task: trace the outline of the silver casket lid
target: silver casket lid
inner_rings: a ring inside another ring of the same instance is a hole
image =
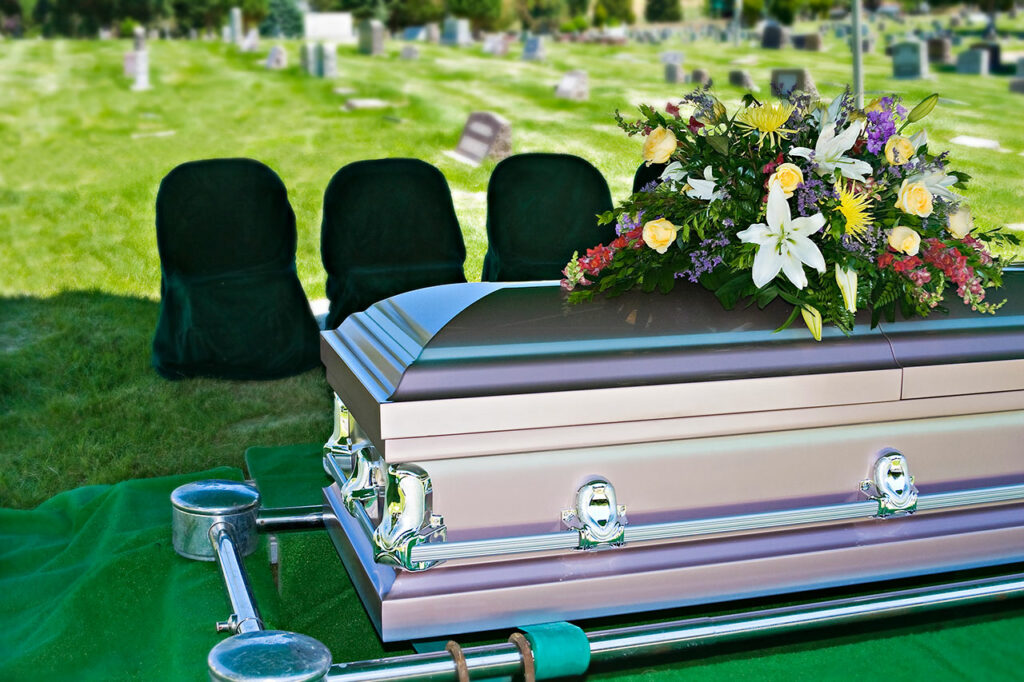
[[[995,316],[976,314],[954,299],[947,305],[951,313],[881,325],[872,331],[865,315],[849,337],[830,327],[816,343],[799,320],[786,330],[775,331],[791,310],[779,301],[764,308],[725,310],[712,294],[698,285],[680,283],[670,295],[633,293],[571,305],[557,283],[471,283],[432,287],[394,296],[346,319],[338,329],[322,332],[321,353],[329,383],[385,458],[387,441],[393,439],[826,406],[1024,389],[1024,272],[1007,270],[1003,290],[992,290],[991,298],[1006,296],[1008,302]]]

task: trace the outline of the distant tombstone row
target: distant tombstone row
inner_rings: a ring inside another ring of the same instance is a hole
[[[366,20],[360,23],[359,28],[358,49],[361,54],[372,56],[380,56],[385,54],[384,43],[384,24],[378,20]]]
[[[486,159],[501,160],[511,155],[511,126],[507,120],[494,112],[473,112],[469,117],[461,135],[455,151],[449,155],[459,160],[477,166]]]
[[[564,74],[562,78],[555,89],[555,97],[562,99],[567,99],[577,101],[585,101],[589,99],[589,81],[588,72],[581,70],[573,70]]]
[[[771,93],[777,97],[787,97],[791,92],[798,91],[815,96],[819,95],[816,85],[808,69],[804,68],[783,68],[771,70]]]

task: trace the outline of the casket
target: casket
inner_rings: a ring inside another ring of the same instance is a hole
[[[330,384],[350,418],[348,442],[334,437],[325,448],[325,467],[335,483],[324,490],[327,524],[334,544],[384,641],[628,613],[1024,561],[1024,272],[1007,270],[1005,287],[992,293],[1010,300],[995,316],[974,313],[955,300],[946,314],[870,327],[865,318],[848,337],[831,328],[816,343],[802,325],[776,331],[789,312],[782,304],[728,311],[700,286],[680,286],[669,295],[635,293],[571,305],[557,283],[447,285],[410,292],[381,302],[322,335],[322,357]]]

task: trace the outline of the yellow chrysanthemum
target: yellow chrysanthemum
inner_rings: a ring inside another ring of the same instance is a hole
[[[746,108],[737,115],[737,123],[743,127],[759,133],[758,145],[762,143],[767,136],[770,146],[774,146],[777,142],[777,138],[781,139],[795,131],[783,127],[790,117],[794,109],[792,104],[783,101]]]
[[[837,209],[844,217],[846,222],[845,233],[859,238],[866,230],[872,221],[872,217],[869,209],[870,199],[866,194],[856,194],[852,186],[846,187],[841,181],[834,186],[839,198],[840,204]]]

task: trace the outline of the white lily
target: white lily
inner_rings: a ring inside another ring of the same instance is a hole
[[[871,165],[863,161],[852,159],[844,154],[854,146],[863,129],[864,121],[859,121],[851,125],[837,135],[834,122],[827,125],[821,131],[814,150],[802,147],[793,148],[790,152],[790,156],[801,157],[812,161],[816,173],[820,175],[829,175],[838,167],[844,177],[860,182],[866,180],[865,175],[872,172]]]
[[[669,181],[678,182],[682,181],[685,175],[682,165],[679,161],[673,161],[664,169],[660,177],[662,181]]]
[[[922,147],[928,143],[926,130],[922,129],[910,137],[910,141],[914,148],[916,154]]]
[[[689,177],[686,178],[687,185],[689,185],[689,189],[685,190],[687,196],[700,200],[712,202],[720,198],[721,192],[716,190],[716,184],[717,180],[714,176],[712,168],[709,164],[704,170],[704,179]]]
[[[819,249],[808,237],[821,230],[826,222],[821,212],[809,217],[792,218],[789,205],[780,187],[776,185],[770,188],[766,209],[766,224],[754,224],[737,235],[743,243],[754,243],[759,245],[752,269],[753,283],[759,288],[770,282],[782,271],[799,290],[807,286],[807,279],[803,267],[804,262],[822,274],[826,271],[825,261]]]
[[[841,291],[847,310],[852,313],[855,313],[857,309],[857,297],[858,275],[855,270],[842,268],[837,265],[835,268],[835,277]]]
[[[949,189],[959,180],[954,176],[950,176],[938,170],[925,173],[919,173],[907,179],[909,183],[922,183],[933,196],[938,196],[950,200],[958,200],[961,198]]]

